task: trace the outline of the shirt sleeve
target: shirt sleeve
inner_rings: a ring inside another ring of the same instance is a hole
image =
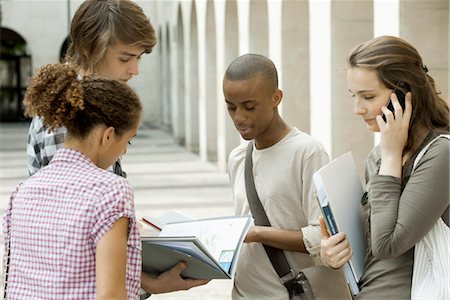
[[[132,190],[128,182],[121,177],[117,177],[117,179],[103,196],[97,208],[93,227],[91,235],[96,245],[101,239],[112,227],[117,220],[124,217],[129,219],[129,228],[133,228],[136,222],[134,204],[134,198]]]
[[[42,136],[43,131],[45,130],[41,120],[39,117],[35,116],[32,120],[29,129],[28,134],[27,149],[28,171],[30,176],[37,172],[42,166],[42,162],[40,154],[42,140],[40,141],[38,140],[40,136]]]
[[[310,254],[315,255],[320,252],[320,243],[321,241],[319,219],[321,212],[314,195],[314,185],[312,177],[316,171],[329,162],[329,157],[325,150],[320,147],[320,148],[314,151],[310,156],[306,158],[302,174],[303,180],[303,193],[302,197],[303,201],[302,204],[304,213],[308,220],[308,226],[301,228],[304,244],[307,250]]]
[[[449,140],[441,139],[432,144],[420,161],[402,191],[402,183],[399,178],[374,174],[369,179],[369,198],[371,209],[371,241],[373,255],[378,258],[390,258],[399,256],[413,247],[432,227],[445,211],[449,204]]]

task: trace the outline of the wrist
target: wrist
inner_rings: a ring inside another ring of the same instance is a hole
[[[249,243],[260,242],[260,236],[261,230],[265,229],[264,228],[263,226],[253,226],[249,231],[247,235],[246,241]]]
[[[387,175],[401,178],[402,162],[402,155],[400,154],[395,155],[389,154],[391,155],[383,154],[382,152],[382,157],[380,169],[378,174],[381,175]]]

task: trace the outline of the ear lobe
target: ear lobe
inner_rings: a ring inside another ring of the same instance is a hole
[[[281,102],[283,95],[282,91],[280,89],[276,89],[278,90],[274,93],[273,98],[273,103],[274,107],[277,107]]]
[[[108,127],[103,131],[102,138],[102,144],[105,145],[109,144],[113,139],[115,136],[115,131],[114,127]]]

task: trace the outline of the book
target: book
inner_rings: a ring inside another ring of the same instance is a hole
[[[316,197],[329,230],[332,236],[340,231],[345,232],[354,253],[348,263],[343,266],[343,270],[352,293],[355,295],[359,293],[358,283],[363,273],[364,268],[365,248],[363,228],[363,222],[361,218],[360,207],[360,202],[363,195],[362,185],[357,173],[356,167],[350,151],[332,161],[314,173],[313,180],[316,191]]]
[[[253,219],[249,216],[241,216],[237,217],[226,217],[202,219],[168,223],[163,227],[158,237],[142,237],[142,271],[151,274],[157,275],[169,269],[175,265],[180,261],[186,262],[187,268],[183,271],[181,275],[186,278],[201,279],[229,279],[233,278],[242,245],[248,231],[253,224]]]
[[[142,221],[146,224],[150,226],[159,231],[161,231],[164,226],[168,223],[186,221],[194,220],[195,219],[187,215],[176,210],[173,210],[168,212],[161,216],[157,217],[148,216],[142,217]]]

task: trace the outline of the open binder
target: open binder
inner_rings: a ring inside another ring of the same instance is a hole
[[[242,216],[238,217],[233,217],[213,218],[171,223],[166,224],[158,237],[142,237],[142,254],[143,272],[151,274],[159,274],[171,268],[180,261],[186,262],[187,267],[181,275],[186,278],[203,279],[231,279],[234,275],[241,248],[246,235],[249,229],[253,224],[253,219],[249,216]]]

